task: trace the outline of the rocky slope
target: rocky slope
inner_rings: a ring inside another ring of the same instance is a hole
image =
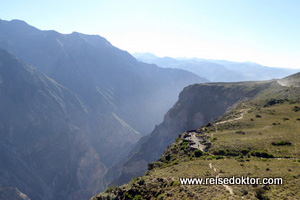
[[[225,111],[240,101],[253,98],[256,95],[273,84],[278,85],[276,81],[267,81],[265,82],[251,82],[229,83],[220,83],[198,84],[186,87],[180,94],[179,99],[173,107],[165,115],[163,123],[155,127],[151,134],[140,139],[136,146],[131,150],[127,157],[114,167],[108,171],[106,181],[119,185],[128,182],[132,177],[143,174],[147,168],[147,164],[154,161],[160,157],[168,145],[172,144],[178,135],[185,130],[198,128],[200,126],[208,122],[225,113]],[[115,176],[115,180],[110,179]]]
[[[95,181],[105,171],[105,167],[98,153],[89,144],[88,138],[85,136],[92,134],[86,119],[88,115],[87,109],[77,96],[67,89],[58,84],[22,62],[4,50],[0,50],[0,151],[1,155],[0,162],[0,182],[1,187],[15,187],[32,199],[72,199],[77,196],[87,197],[93,192],[99,190],[94,187]]]

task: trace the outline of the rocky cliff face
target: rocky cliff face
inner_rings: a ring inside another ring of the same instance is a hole
[[[179,99],[173,107],[165,115],[163,123],[155,127],[151,134],[142,138],[132,150],[127,158],[113,168],[108,171],[109,177],[113,174],[119,174],[119,176],[113,183],[120,185],[129,181],[132,177],[143,174],[147,168],[147,164],[154,161],[159,158],[167,147],[169,145],[173,143],[175,138],[183,131],[197,128],[206,123],[225,113],[225,111],[238,102],[253,97],[261,91],[269,87],[274,81],[269,82],[254,82],[226,83],[196,84],[185,88],[180,94]],[[111,178],[107,180],[112,182]]]
[[[105,171],[105,167],[98,153],[89,144],[88,138],[85,136],[91,134],[86,119],[88,114],[84,105],[75,94],[25,64],[4,50],[0,50],[0,151],[1,155],[0,162],[0,179],[1,187],[16,187],[31,199],[73,199],[74,193],[86,197],[98,190],[90,186]]]

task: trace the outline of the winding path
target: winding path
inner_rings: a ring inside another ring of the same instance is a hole
[[[216,125],[221,124],[222,124],[235,121],[238,120],[243,119],[245,112],[246,112],[250,109],[246,109],[244,110],[240,110],[242,111],[241,116],[233,119],[230,119],[228,120],[215,123]]]
[[[245,110],[240,110],[242,111],[241,116],[236,118],[223,121],[215,123],[214,125],[215,131],[216,133],[218,131],[217,126],[217,125],[226,123],[236,121],[242,119],[243,119],[244,115],[249,109],[243,109]]]
[[[225,188],[225,189],[229,191],[230,194],[234,195],[234,193],[232,187],[228,185],[222,184]],[[213,167],[211,162],[210,164],[209,162],[209,167],[214,170],[215,173],[217,171],[216,168]],[[220,174],[220,173],[216,176],[219,178]]]

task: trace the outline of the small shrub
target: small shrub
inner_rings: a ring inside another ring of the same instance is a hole
[[[148,166],[148,170],[152,170],[154,168],[154,164],[153,163],[149,163]]]
[[[242,191],[241,189],[241,193],[244,195],[247,195],[248,193],[248,191],[244,189]]]
[[[256,118],[261,118],[262,116],[258,114],[257,113]]]
[[[215,138],[214,136],[211,140],[211,142],[213,142],[217,140],[216,136]]]
[[[190,142],[184,142],[181,144],[181,148],[180,149],[182,150],[188,147],[188,143]]]
[[[202,156],[202,151],[200,150],[195,150],[194,152],[196,157],[198,157]]]
[[[237,151],[233,150],[227,150],[226,152],[226,156],[238,156],[241,154]]]
[[[261,155],[261,157],[266,158],[273,158],[275,157],[271,154],[264,152],[262,152]]]
[[[268,198],[264,196],[265,190],[259,187],[257,188],[255,188],[255,197],[259,199],[260,200],[268,200]]]
[[[284,101],[284,100],[283,100],[272,99],[268,100],[266,104],[265,103],[264,107],[267,107],[280,103],[282,104]]]
[[[110,193],[116,188],[113,186],[108,187],[105,191],[105,193]]]
[[[300,111],[300,107],[296,106],[294,106],[293,109],[293,111],[297,112]]]
[[[182,146],[187,146],[189,142],[186,141],[182,143]]]
[[[248,149],[244,149],[242,151],[241,149],[241,153],[244,155],[246,155],[251,151]]]
[[[223,156],[218,156],[220,155],[216,156],[215,157],[216,160],[223,159]]]
[[[255,151],[257,152],[252,152],[251,155],[256,157],[269,158],[273,158],[275,157],[271,154],[265,152]]]
[[[180,185],[179,181],[173,181],[172,183],[172,187],[176,187],[176,186]]]
[[[171,163],[171,165],[175,165],[179,164],[177,160],[175,160],[175,161]]]
[[[157,199],[160,200],[162,200],[165,194],[162,194],[158,195]]]
[[[285,117],[282,119],[285,121],[290,119],[286,117]]]
[[[133,199],[133,198],[127,191],[124,195],[126,199]]]
[[[223,150],[217,150],[212,153],[215,155],[223,155],[223,156],[227,153]]]
[[[211,160],[215,157],[213,156],[207,156],[206,160],[207,158],[207,160]]]
[[[281,141],[277,142],[272,142],[272,145],[277,146],[283,146],[285,145],[290,146],[291,144],[291,142],[285,141]]]
[[[136,183],[139,185],[144,185],[145,184],[145,180],[143,179],[140,180]]]
[[[165,158],[168,162],[169,161],[171,157],[169,153],[168,156],[167,154]]]
[[[206,127],[211,127],[212,126],[212,122],[211,124],[210,122],[206,124]]]
[[[240,134],[244,135],[246,133],[243,131],[236,131],[236,134]]]

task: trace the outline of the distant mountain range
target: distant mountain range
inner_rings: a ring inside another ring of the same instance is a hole
[[[104,189],[106,185],[102,178],[109,168],[126,156],[132,145],[142,136],[150,132],[156,124],[161,122],[166,111],[176,102],[179,92],[185,87],[193,83],[207,82],[207,80],[185,70],[161,68],[153,64],[146,64],[138,61],[128,53],[113,46],[105,39],[96,35],[85,35],[80,33],[62,34],[55,31],[42,31],[19,20],[6,21],[0,20],[0,85],[0,149],[1,153],[0,168],[0,188],[4,191],[19,191],[33,200],[42,199],[86,199],[97,192]],[[16,188],[8,190],[4,188]]]
[[[299,69],[278,68],[272,67],[263,66],[259,64],[250,62],[234,62],[223,60],[202,59],[196,58],[190,58],[192,59],[184,58],[158,57],[153,54],[149,53],[136,53],[132,55],[139,60],[148,63],[155,64],[161,67],[180,69],[183,69],[192,72],[213,82],[226,82],[247,81],[251,81],[266,80],[282,78],[284,77],[300,71]]]

